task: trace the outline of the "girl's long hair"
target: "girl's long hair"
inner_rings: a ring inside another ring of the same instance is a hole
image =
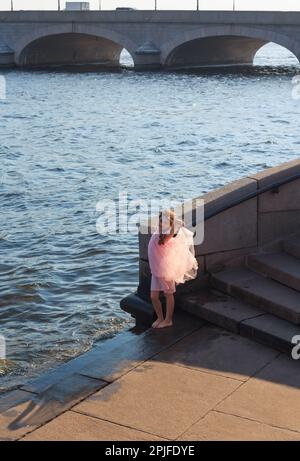
[[[174,234],[175,224],[176,215],[172,209],[170,209],[165,212],[160,212],[159,215],[159,245],[163,245],[170,234]],[[163,233],[163,221],[168,221],[168,231],[167,233]]]

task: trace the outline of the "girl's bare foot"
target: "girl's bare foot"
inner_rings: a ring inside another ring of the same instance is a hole
[[[152,325],[153,328],[157,328],[159,324],[163,321],[163,319],[159,319],[159,317]]]
[[[169,327],[173,326],[173,322],[171,321],[164,320],[159,323],[157,328],[162,328]]]

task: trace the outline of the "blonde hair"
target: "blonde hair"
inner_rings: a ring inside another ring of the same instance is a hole
[[[169,209],[168,211],[162,212],[159,213],[159,245],[163,245],[170,234],[174,234],[175,226],[175,222],[176,216],[173,210]],[[168,219],[169,223],[169,232],[167,233],[163,233],[162,225],[163,223],[163,219]]]

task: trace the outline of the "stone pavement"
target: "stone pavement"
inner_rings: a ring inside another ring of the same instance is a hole
[[[26,385],[21,389],[6,394],[0,400],[0,440],[65,440],[148,441],[253,440],[300,440],[300,363],[277,351],[211,325],[179,310],[175,314],[173,328],[140,330],[133,328],[118,334],[112,340],[107,340],[87,353]]]

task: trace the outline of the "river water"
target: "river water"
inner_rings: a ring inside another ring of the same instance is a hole
[[[1,71],[6,81],[6,99],[0,101],[0,202],[1,208],[0,231],[0,334],[6,338],[7,360],[0,362],[0,391],[20,385],[44,370],[55,366],[91,348],[93,344],[111,337],[134,321],[118,307],[120,299],[135,289],[138,281],[138,246],[136,234],[100,235],[96,229],[97,214],[96,205],[107,199],[116,200],[120,191],[128,193],[128,199],[169,199],[175,202],[197,196],[240,177],[297,157],[300,149],[299,130],[299,100],[292,96],[292,79],[299,71],[298,61],[284,49],[271,44],[262,49],[256,59],[254,69],[242,68],[238,71],[133,73],[130,69],[119,72]]]

